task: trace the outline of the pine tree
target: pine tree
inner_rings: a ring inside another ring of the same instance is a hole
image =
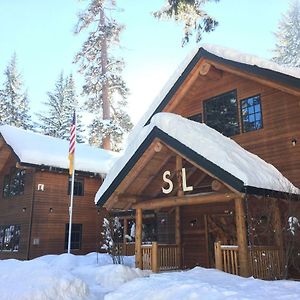
[[[278,63],[292,67],[300,67],[300,4],[298,0],[294,0],[291,4],[286,14],[283,15],[279,23],[278,30],[275,34],[277,39],[276,47],[274,51],[275,53],[273,60]]]
[[[78,103],[75,90],[75,86],[74,81],[72,75],[68,77],[64,78],[63,72],[61,73],[55,85],[55,88],[53,92],[48,92],[48,102],[43,103],[48,107],[48,111],[43,113],[38,114],[40,121],[39,125],[43,134],[59,138],[68,140],[70,136],[70,126],[73,115],[73,111],[78,107]],[[77,114],[77,127],[76,125],[77,142],[83,142],[82,131],[81,116]]]
[[[183,46],[190,41],[190,37],[196,32],[196,42],[200,41],[204,32],[210,32],[214,30],[218,23],[214,18],[210,16],[203,10],[203,6],[208,2],[217,2],[220,0],[166,0],[167,4],[158,11],[154,12],[154,16],[159,19],[171,19],[177,22],[184,22],[184,36],[182,40],[182,44]]]
[[[4,83],[3,88],[0,92],[0,99],[1,103],[0,108],[0,125],[6,124],[27,129],[32,129],[31,117],[29,114],[29,104],[27,94],[28,93],[23,91],[23,85],[21,75],[17,70],[17,59],[16,54],[14,54],[4,73],[5,82]]]
[[[129,116],[125,111],[127,103],[126,99],[128,94],[128,90],[121,74],[123,70],[124,64],[122,60],[117,58],[113,55],[113,47],[119,45],[119,35],[123,28],[112,18],[108,16],[116,7],[114,0],[91,0],[86,10],[79,15],[79,20],[75,32],[78,34],[88,28],[91,30],[80,51],[75,58],[75,62],[80,64],[80,68],[79,72],[84,75],[85,83],[83,87],[83,93],[87,98],[86,104],[87,110],[94,115],[93,121],[89,126],[89,142],[94,145],[108,149],[118,150],[124,134],[130,130],[132,126]]]

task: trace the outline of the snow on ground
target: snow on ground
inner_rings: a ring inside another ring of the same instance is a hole
[[[6,260],[0,260],[0,300],[7,300],[122,300],[220,300],[265,300],[266,298],[274,300],[300,300],[300,282],[282,280],[278,281],[264,281],[251,278],[243,278],[212,269],[206,269],[198,267],[188,271],[169,272],[158,274],[140,270],[133,267],[134,261],[133,257],[125,257],[125,265],[112,265],[110,256],[103,254],[92,253],[84,256],[78,256],[65,254],[59,255],[49,255],[28,261],[20,261],[12,259]]]

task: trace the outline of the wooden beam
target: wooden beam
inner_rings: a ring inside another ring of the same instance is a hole
[[[182,157],[178,155],[176,155],[176,169],[177,187],[177,196],[183,196],[184,192],[183,193],[182,180],[182,173],[181,175],[182,167]]]
[[[296,89],[295,87],[291,87],[285,84],[278,82],[272,81],[268,78],[260,77],[254,74],[248,73],[237,68],[232,67],[224,65],[225,64],[215,62],[213,61],[209,61],[207,62],[211,64],[215,67],[220,70],[224,70],[225,71],[239,76],[245,78],[249,79],[269,87],[277,89],[282,91],[299,97],[300,95],[300,88]]]
[[[141,188],[138,192],[138,193],[143,194],[143,193],[152,181],[156,178],[157,174],[159,174],[163,169],[168,162],[170,160],[171,156],[167,156],[163,161],[161,164],[160,168],[158,170],[155,175],[156,176],[149,176],[149,178],[146,182]],[[159,194],[161,191],[160,189],[160,191]]]
[[[217,202],[227,202],[234,199],[237,195],[234,193],[206,193],[204,194],[200,194],[188,195],[172,197],[166,197],[148,200],[138,202],[132,205],[132,208],[137,209],[137,208],[148,209],[156,209],[175,206],[205,204]]]
[[[142,259],[142,217],[142,210],[141,208],[137,208],[136,211],[136,216],[135,235],[135,253],[136,263],[136,267],[141,269],[143,268]]]
[[[205,80],[215,80],[213,81],[219,80],[221,79],[223,75],[223,71],[220,70],[216,68],[206,61],[205,61],[200,65],[199,70],[200,79]]]
[[[224,192],[228,190],[228,189],[224,184],[217,180],[213,180],[211,184],[211,186],[213,191]]]
[[[249,260],[247,237],[246,222],[246,218],[244,206],[244,198],[239,197],[235,197],[235,211],[236,223],[237,241],[239,248],[238,254],[239,256],[240,273],[239,275],[244,277],[248,277],[249,275]]]
[[[181,223],[180,212],[180,208],[181,207],[177,206],[175,212],[175,241],[178,248],[177,255],[176,259],[178,264],[179,268],[181,268],[181,248]]]

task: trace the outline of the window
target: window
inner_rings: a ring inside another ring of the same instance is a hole
[[[201,113],[188,117],[188,119],[196,122],[202,123],[202,114]]]
[[[236,91],[234,90],[207,100],[204,103],[204,111],[205,123],[209,126],[213,128],[221,133],[226,136],[232,136],[237,134],[240,132],[239,128],[238,117],[237,100]]]
[[[82,239],[82,224],[72,224],[71,241],[71,249],[81,249]],[[68,247],[68,242],[69,228],[69,224],[66,224],[65,227],[65,249],[69,248]]]
[[[20,234],[21,229],[20,225],[0,225],[0,251],[18,252],[19,248]]]
[[[82,178],[75,178],[74,181],[74,196],[84,196],[84,179]],[[68,188],[68,195],[70,195],[71,189],[71,183],[72,179],[73,178],[69,177]]]
[[[256,96],[251,97],[241,100],[241,116],[242,122],[243,132],[247,132],[257,130],[261,128],[262,128],[262,116],[261,105],[260,96],[258,95]]]
[[[12,168],[9,175],[5,175],[4,177],[3,188],[3,194],[4,198],[11,197],[23,194],[24,193],[25,179],[25,170],[18,169],[14,168]]]

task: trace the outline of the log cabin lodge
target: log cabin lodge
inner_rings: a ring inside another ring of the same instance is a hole
[[[207,45],[192,53],[172,77],[161,94],[153,103],[133,130],[128,148],[109,173],[95,196],[97,206],[122,213],[135,214],[135,254],[137,267],[157,271],[191,268],[197,266],[219,269],[234,274],[265,279],[289,277],[296,278],[300,276],[300,208],[299,204],[300,168],[300,71],[279,66],[274,63],[228,49]],[[143,234],[144,225],[152,225],[151,234]],[[124,218],[126,233],[128,220]],[[153,220],[149,223],[149,214]]]
[[[14,258],[19,259],[29,259],[48,254],[60,254],[66,252],[69,228],[70,180],[68,172],[68,154],[69,142],[7,125],[2,125],[0,129],[0,186],[1,190],[0,201],[0,259]],[[99,250],[100,245],[103,217],[106,212],[102,209],[96,209],[93,199],[96,192],[103,180],[104,175],[108,172],[115,157],[114,153],[101,149],[94,148],[87,145],[79,144],[76,147],[76,169],[74,187],[74,200],[72,224],[72,237],[71,248],[73,254],[85,254]]]

